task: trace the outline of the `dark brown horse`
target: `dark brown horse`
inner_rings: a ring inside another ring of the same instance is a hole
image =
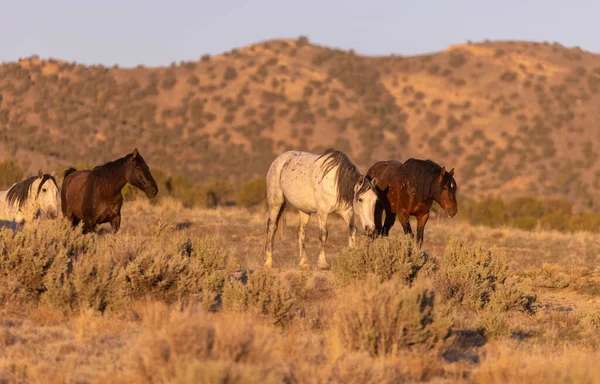
[[[94,232],[96,225],[109,222],[114,234],[119,230],[121,218],[120,212],[123,202],[122,190],[127,182],[146,193],[149,198],[156,196],[158,189],[156,182],[151,174],[148,166],[136,148],[133,152],[121,158],[89,170],[78,171],[70,167],[65,173],[62,185],[61,195],[62,211],[64,216],[72,222],[73,226],[77,226],[81,220],[84,224],[83,232]]]
[[[454,217],[458,211],[455,193],[457,188],[454,178],[454,168],[448,172],[442,167],[430,160],[421,160],[410,158],[404,164],[394,160],[377,162],[367,171],[367,177],[372,179],[377,178],[376,189],[379,197],[375,209],[375,219],[376,231],[378,235],[387,236],[397,216],[406,234],[413,235],[408,216],[415,216],[417,220],[417,245],[422,246],[424,229],[428,219],[431,206],[434,200],[441,206],[449,217]],[[382,215],[385,210],[385,220],[382,224]]]

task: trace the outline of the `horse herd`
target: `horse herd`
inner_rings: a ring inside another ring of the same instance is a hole
[[[356,233],[355,214],[359,218],[362,230],[371,238],[388,235],[397,217],[405,233],[413,235],[408,216],[415,216],[417,221],[417,245],[422,246],[424,230],[433,200],[437,202],[450,218],[458,214],[454,169],[448,170],[429,160],[409,159],[403,163],[391,160],[376,162],[363,176],[345,153],[335,149],[330,149],[321,155],[300,151],[288,151],[281,154],[272,163],[266,176],[268,209],[267,230],[265,247],[266,267],[273,268],[273,245],[275,233],[285,217],[286,207],[293,207],[299,210],[298,240],[300,268],[309,269],[304,242],[307,225],[312,214],[316,213],[319,220],[319,238],[322,243],[317,265],[321,270],[330,268],[324,252],[327,238],[327,217],[334,212],[341,216],[348,228],[348,247],[354,247]],[[0,191],[0,219],[20,226],[42,215],[55,220],[59,213],[59,196],[63,216],[75,227],[83,221],[83,233],[93,232],[98,224],[110,223],[113,233],[119,231],[121,220],[122,190],[128,182],[151,198],[157,195],[158,188],[148,166],[136,149],[123,157],[90,170],[67,169],[59,189],[55,173],[45,174],[40,170],[37,176],[32,176],[14,184],[6,191]]]

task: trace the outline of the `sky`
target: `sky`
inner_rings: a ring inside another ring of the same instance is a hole
[[[34,55],[88,64],[120,65],[127,68],[138,65],[163,66],[175,62],[197,60],[204,54],[219,54],[235,48],[275,38],[296,38],[304,34],[312,43],[345,49],[354,49],[358,54],[379,55],[411,55],[439,51],[452,44],[490,40],[520,40],[557,42],[567,46],[578,46],[585,50],[600,53],[600,24],[597,20],[600,13],[600,1],[565,0],[440,0],[436,1],[422,0],[343,0],[253,0],[142,1],[136,0],[0,0],[0,62],[13,61]]]

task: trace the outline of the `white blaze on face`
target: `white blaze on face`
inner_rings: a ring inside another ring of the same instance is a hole
[[[52,180],[46,180],[39,191],[39,195],[37,196],[37,200],[39,209],[47,215],[49,219],[54,219],[58,217],[59,205],[59,191],[58,189]],[[34,192],[37,193],[37,186]]]
[[[375,205],[377,201],[377,195],[372,188],[369,188],[361,194],[355,193],[354,204],[354,211],[358,216],[363,230],[367,235],[371,235],[375,231],[374,213]],[[356,191],[360,190],[363,182],[360,182],[355,188]],[[374,186],[376,183],[376,179],[371,182]],[[364,182],[370,182],[362,178]]]

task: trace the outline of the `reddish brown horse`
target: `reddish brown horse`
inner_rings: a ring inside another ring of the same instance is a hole
[[[421,160],[410,158],[404,164],[394,160],[377,162],[368,170],[367,175],[370,179],[377,178],[378,203],[375,208],[375,219],[376,231],[378,235],[387,236],[397,216],[406,234],[413,235],[408,216],[415,216],[417,220],[417,242],[420,247],[423,241],[424,228],[429,216],[430,209],[434,200],[441,206],[449,217],[454,217],[458,211],[455,193],[457,188],[454,178],[454,168],[448,172],[442,167],[430,160]],[[385,210],[385,220],[382,225],[382,215]]]
[[[84,224],[83,233],[91,232],[95,230],[96,225],[109,222],[115,234],[120,228],[121,215],[120,211],[123,203],[123,197],[121,191],[127,182],[146,193],[149,198],[156,196],[158,189],[156,182],[151,174],[148,166],[136,148],[133,152],[121,158],[90,170],[78,171],[70,167],[65,173],[62,185],[61,195],[62,211],[64,216],[71,221],[73,226],[77,226],[81,220]]]

